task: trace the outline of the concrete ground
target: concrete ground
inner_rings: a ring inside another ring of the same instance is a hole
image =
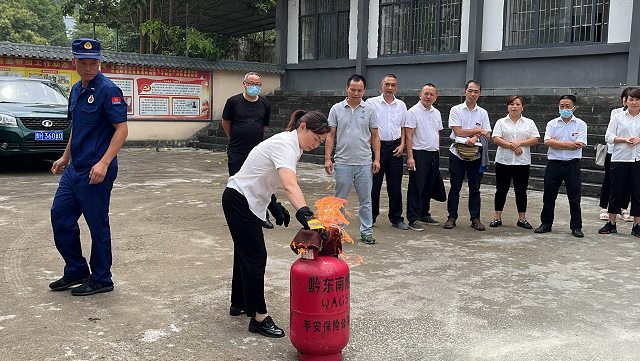
[[[0,164],[0,360],[296,360],[289,338],[271,339],[247,332],[248,318],[228,316],[232,257],[232,244],[219,201],[228,177],[224,154],[190,149],[123,149],[120,158],[120,172],[112,195],[111,218],[113,241],[115,292],[85,297],[72,297],[69,292],[49,292],[47,284],[60,276],[64,265],[53,244],[49,210],[59,177],[49,173],[47,164],[9,166]],[[351,338],[343,354],[346,361],[432,360],[640,360],[640,240],[630,236],[630,223],[619,222],[619,235],[599,236],[597,199],[582,198],[585,239],[570,236],[566,196],[560,194],[553,232],[542,236],[516,227],[515,205],[511,194],[501,228],[478,232],[469,227],[464,188],[458,227],[452,230],[429,226],[424,232],[404,231],[389,227],[384,209],[374,230],[378,244],[371,246],[361,243],[345,246],[346,254],[363,256],[363,264],[351,264]],[[288,245],[299,226],[293,219],[291,227],[265,231],[269,255],[266,278],[267,305],[275,321],[289,332],[289,268],[296,259]],[[332,193],[332,180],[319,165],[300,164],[299,179],[309,203]],[[493,215],[493,186],[483,186],[482,220],[487,226]],[[537,227],[542,193],[531,191],[529,195],[529,221]],[[442,222],[446,216],[446,205],[434,202],[432,214]],[[347,230],[357,239],[358,221],[352,218]],[[82,222],[83,245],[89,250],[88,231]],[[349,207],[356,215],[357,201],[352,190]]]

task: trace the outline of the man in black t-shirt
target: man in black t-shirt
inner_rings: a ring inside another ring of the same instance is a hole
[[[225,105],[222,116],[222,126],[228,138],[229,136],[229,143],[227,148],[229,176],[232,176],[239,171],[246,159],[250,151],[264,139],[264,127],[270,124],[271,109],[270,105],[265,98],[260,96],[262,81],[261,76],[255,72],[250,72],[245,75],[243,83],[244,89],[243,93],[228,98]],[[267,213],[267,220],[262,224],[266,228],[274,228],[273,224],[270,222]],[[275,201],[275,196],[272,196],[272,201]]]
[[[229,174],[231,176],[239,171],[250,151],[264,139],[264,127],[269,125],[271,113],[271,109],[269,104],[260,94],[262,83],[260,75],[254,72],[248,72],[244,78],[243,85],[245,89],[243,93],[231,97],[227,100],[223,111],[222,120],[222,125],[226,134],[229,138],[229,144],[227,149]]]

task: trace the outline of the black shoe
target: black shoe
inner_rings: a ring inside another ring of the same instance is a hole
[[[579,238],[583,238],[584,236],[583,232],[578,228],[572,229],[572,232],[571,232],[573,236]]]
[[[232,305],[233,306],[230,306],[229,314],[232,316],[239,316],[243,314],[246,314],[246,311],[243,309],[239,307],[236,307]]]
[[[494,219],[494,220],[490,222],[489,227],[495,228],[498,227],[502,226],[502,221],[499,219]]]
[[[415,231],[423,231],[424,229],[420,223],[419,221],[414,221],[409,223],[409,228]]]
[[[258,322],[252,317],[248,326],[248,330],[253,333],[259,333],[267,337],[278,338],[284,337],[285,335],[284,331],[275,324],[271,317],[272,316],[267,316],[262,322]]]
[[[96,294],[98,293],[109,292],[113,291],[114,287],[113,285],[104,286],[98,283],[90,278],[81,285],[71,290],[71,294],[74,296],[84,296]]]
[[[427,217],[419,217],[418,221],[419,221],[424,224],[430,226],[439,226],[440,224],[440,223],[430,216],[425,216]]]
[[[392,223],[392,227],[399,228],[397,229],[404,230],[408,230],[410,228],[407,224],[402,221],[400,221],[396,223]]]
[[[611,224],[611,222],[607,222],[603,227],[598,230],[598,233],[601,234],[608,234],[617,233],[617,227],[615,224]]]
[[[444,223],[443,228],[446,229],[453,229],[456,225],[456,220],[453,218],[448,218],[446,222]]]
[[[519,227],[526,229],[531,229],[533,228],[531,224],[526,220],[522,221],[518,220],[516,225]]]
[[[635,236],[636,237],[640,238],[640,224],[634,224],[634,226],[632,228],[631,235]]]
[[[273,229],[274,227],[273,223],[269,220],[269,217],[267,217],[265,221],[262,222],[262,227],[265,228],[269,229]]]
[[[471,220],[471,227],[479,231],[485,231],[486,229],[486,227],[481,223],[479,219],[475,218]]]
[[[73,286],[78,285],[79,285],[85,282],[88,278],[79,279],[71,281],[67,280],[64,276],[59,279],[49,284],[49,288],[54,291],[60,291],[65,290]]]
[[[544,233],[551,232],[552,228],[553,227],[549,224],[541,224],[541,225],[533,231],[536,233]]]

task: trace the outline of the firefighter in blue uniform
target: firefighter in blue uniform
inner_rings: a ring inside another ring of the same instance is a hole
[[[118,172],[117,155],[128,135],[127,118],[127,107],[121,90],[100,72],[101,55],[99,41],[91,39],[77,39],[72,42],[73,63],[81,79],[71,89],[68,113],[72,126],[72,134],[62,157],[53,163],[51,170],[53,174],[62,174],[51,209],[51,219],[55,244],[65,263],[63,276],[49,285],[51,290],[60,291],[79,285],[71,290],[72,295],[80,296],[112,291],[113,283],[110,269],[112,264],[111,239],[108,215],[111,191]],[[82,214],[90,230],[92,242],[89,266],[82,253],[78,220]]]

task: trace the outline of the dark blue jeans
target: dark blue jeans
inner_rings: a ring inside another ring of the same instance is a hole
[[[462,160],[450,152],[449,157],[450,188],[447,205],[449,218],[458,219],[458,210],[460,195],[460,191],[466,174],[468,182],[469,194],[468,206],[470,215],[470,219],[479,219],[481,206],[480,190],[480,186],[483,174],[480,173],[481,159],[470,161],[466,161]]]

